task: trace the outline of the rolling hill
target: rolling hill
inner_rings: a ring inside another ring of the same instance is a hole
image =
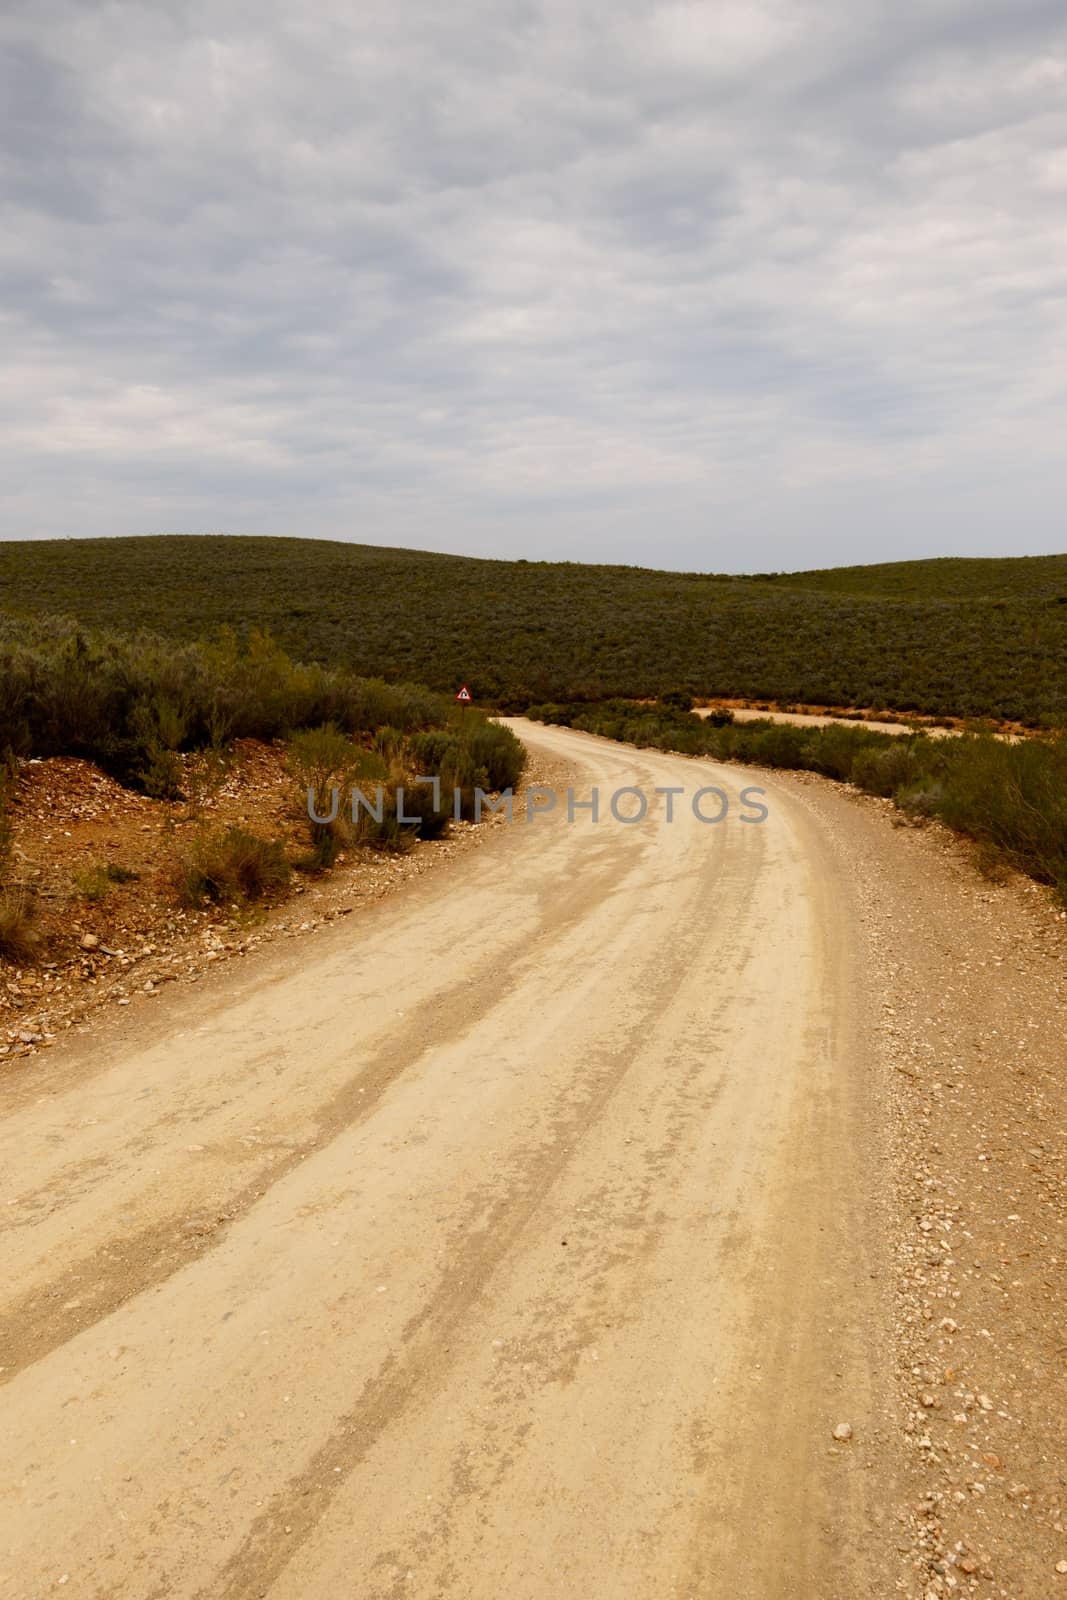
[[[175,536],[0,543],[0,607],[17,615],[66,614],[88,625],[123,631],[144,627],[180,639],[210,636],[222,627],[266,630],[295,657],[447,690],[467,681],[476,698],[516,706],[545,699],[652,695],[683,687],[694,694],[1014,719],[1033,724],[1067,718],[1067,555],[986,560],[946,559],[795,573],[731,576],[576,563],[488,560],[319,540]]]

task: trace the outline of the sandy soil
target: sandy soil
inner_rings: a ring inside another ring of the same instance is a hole
[[[1058,1381],[1053,1372],[1061,1145],[1062,923],[1015,886],[987,890],[933,835],[894,831],[878,808],[834,788],[625,748],[560,729],[522,729],[544,766],[567,764],[580,791],[638,785],[651,800],[643,825],[554,816],[495,829],[482,846],[300,944],[258,950],[135,1016],[131,1008],[25,1062],[0,1083],[3,1472],[0,1594],[147,1597],[620,1596],[852,1597],[953,1591],[1044,1596],[1057,1578]],[[982,1066],[946,1088],[949,1017],[971,1032]],[[721,785],[732,807],[718,826],[697,822],[687,799],[701,783]],[[985,1445],[1005,1467],[1003,1496],[961,1486]],[[743,823],[737,795],[752,783],[766,788],[767,821]],[[965,1127],[1005,1164],[993,1177],[955,1137]],[[1021,1066],[992,1109],[980,1074],[1005,1070]],[[1008,1258],[1015,1277],[1007,1313],[988,1281]],[[1021,1142],[1043,1150],[1038,1184],[1015,1159]],[[1022,964],[1009,981],[990,970],[994,945]],[[654,788],[683,786],[670,825]],[[959,1003],[933,1006],[947,965]],[[1042,1337],[1040,1373],[1020,1375]],[[918,1385],[945,1397],[928,1411]]]

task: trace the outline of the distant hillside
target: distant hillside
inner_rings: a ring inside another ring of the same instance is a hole
[[[663,572],[635,567],[487,560],[312,540],[168,536],[0,544],[0,606],[18,614],[65,613],[112,630],[145,626],[185,640],[231,625],[241,633],[265,628],[295,656],[446,689],[467,681],[477,699],[532,700],[650,695],[683,687],[702,696],[717,695],[1040,721],[1067,717],[1067,556],[989,560],[939,560],[745,577]]]
[[[1012,599],[1050,599],[1064,594],[1066,604],[1067,555],[1032,557],[972,558],[946,558],[826,569],[778,575],[777,580],[795,588],[881,599],[890,598],[923,600]]]

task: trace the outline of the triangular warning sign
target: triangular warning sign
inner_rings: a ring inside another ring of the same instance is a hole
[[[456,701],[467,703],[471,702],[472,697],[468,687],[464,684],[455,697]]]

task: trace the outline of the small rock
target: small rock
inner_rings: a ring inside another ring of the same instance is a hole
[[[840,1422],[832,1429],[832,1436],[836,1440],[845,1442],[851,1440],[853,1433],[852,1426],[846,1422]]]
[[[84,933],[81,938],[80,943],[81,948],[87,950],[95,950],[99,945],[99,940],[97,936],[91,933]]]
[[[1067,1574],[1067,1560],[1062,1560],[1058,1562],[1057,1561],[1055,1569],[1057,1573],[1063,1575]]]

